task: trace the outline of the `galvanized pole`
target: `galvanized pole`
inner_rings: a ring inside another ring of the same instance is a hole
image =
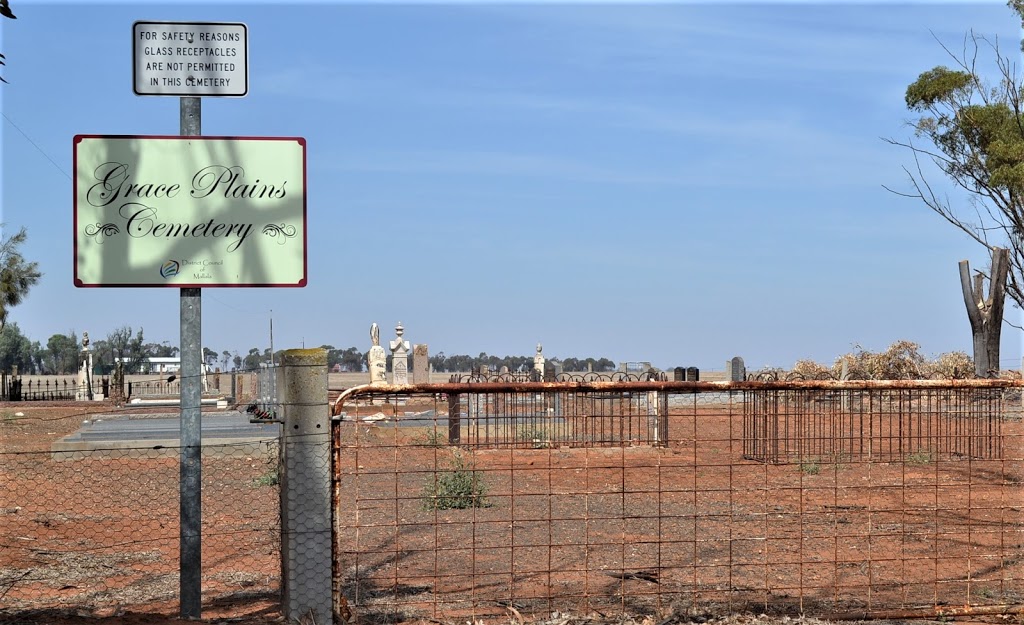
[[[201,614],[201,362],[201,288],[180,288],[180,360],[181,364],[180,407],[180,617],[188,619],[199,619]],[[185,136],[201,136],[201,99],[197,97],[180,97],[180,135]]]

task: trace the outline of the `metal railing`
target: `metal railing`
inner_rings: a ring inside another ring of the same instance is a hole
[[[19,376],[14,376],[3,373],[0,377],[0,401],[75,401],[83,397],[88,397],[89,392],[100,393],[108,383],[107,378],[95,378],[94,382],[97,387],[90,389],[79,385],[77,379],[72,378],[60,379],[25,379]]]

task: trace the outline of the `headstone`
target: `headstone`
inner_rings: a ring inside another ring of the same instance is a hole
[[[543,382],[553,382],[557,380],[556,366],[554,362],[546,362],[543,367]]]
[[[499,370],[499,374],[501,375],[505,375],[509,374],[509,367],[507,366],[501,366]]]
[[[485,364],[478,367],[478,375],[485,377],[490,374],[490,369],[488,365]]]
[[[538,374],[539,376],[543,377],[545,372],[545,359],[542,353],[542,346],[539,342],[536,347],[536,353],[534,357],[534,369]]]
[[[744,361],[741,357],[736,356],[726,362],[726,380],[732,382],[738,382],[746,380],[746,373]]]
[[[93,384],[93,359],[88,332],[83,332],[82,345],[82,350],[80,356],[80,364],[77,387],[76,400],[82,401],[94,399],[95,395]]]
[[[387,384],[386,371],[386,354],[383,347],[379,344],[379,328],[377,324],[373,323],[370,330],[370,336],[372,341],[372,345],[368,353],[367,358],[370,375],[370,384],[374,386],[381,386]]]
[[[686,373],[685,368],[681,367],[675,367],[673,371],[673,380],[678,382],[679,381],[686,381]]]
[[[686,370],[686,381],[699,381],[699,369],[695,367],[688,367]]]
[[[409,383],[408,372],[408,355],[410,346],[409,342],[403,339],[404,329],[400,321],[395,328],[397,337],[389,343],[392,354],[392,383],[395,385],[406,385]]]
[[[429,356],[427,344],[415,344],[413,347],[413,363],[412,384],[426,384],[430,382],[429,371]]]

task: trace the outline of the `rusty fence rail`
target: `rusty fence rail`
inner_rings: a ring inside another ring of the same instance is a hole
[[[743,610],[839,617],[937,615],[959,612],[1012,613],[1024,605],[1024,435],[1019,382],[992,380],[869,382],[740,382],[590,381],[566,382],[487,381],[395,387],[356,387],[337,399],[333,424],[334,602],[369,622],[423,619],[509,619],[510,608],[528,620],[560,612],[664,616],[721,614]]]

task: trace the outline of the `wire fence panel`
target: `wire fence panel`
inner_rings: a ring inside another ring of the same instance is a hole
[[[123,413],[86,414],[75,408],[21,408],[0,407],[0,621],[46,610],[71,609],[75,614],[138,609],[176,611],[179,591],[179,448],[145,438],[157,415],[132,415],[132,424],[142,433],[135,440],[78,441],[79,450],[62,451],[55,441],[66,436],[97,431],[81,427],[83,415],[93,422],[128,421]],[[204,604],[255,604],[278,606],[280,583],[280,539],[277,437],[262,440],[210,439],[202,449],[202,545]],[[222,415],[204,414],[204,422],[216,424]]]
[[[771,462],[798,461],[806,457],[884,460],[898,460],[909,455],[940,455],[947,459],[970,457],[981,459],[1001,456],[1001,431],[1004,418],[1002,407],[1007,390],[999,388],[905,388],[868,391],[863,390],[777,389],[747,391],[744,406],[744,457]],[[1019,406],[1019,391],[1010,394]]]
[[[1024,457],[1019,388],[1015,383],[981,381],[973,384],[905,383],[905,388],[868,383],[771,383],[579,382],[575,383],[473,382],[350,391],[334,424],[335,602],[370,620],[508,618],[510,606],[527,619],[551,614],[718,615],[746,610],[824,616],[939,615],[952,608],[1007,612],[1024,601],[1024,514],[1020,505]]]

